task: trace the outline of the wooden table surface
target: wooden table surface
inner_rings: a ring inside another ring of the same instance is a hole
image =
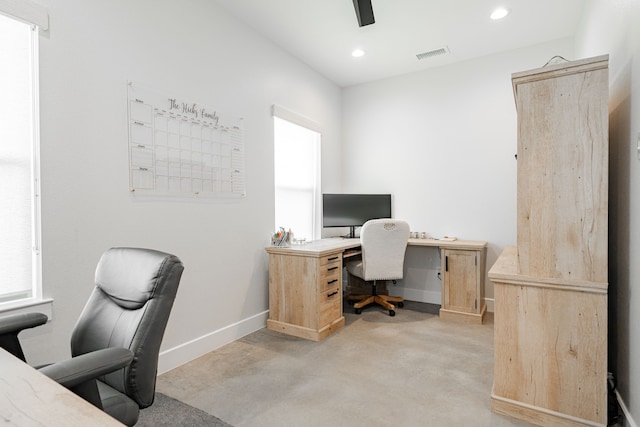
[[[123,426],[119,422],[102,411],[4,350],[0,347],[0,423],[4,426],[48,426],[80,427],[93,426]]]

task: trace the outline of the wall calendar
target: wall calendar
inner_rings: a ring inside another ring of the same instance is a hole
[[[129,172],[130,191],[137,195],[143,195],[196,198],[229,197],[245,197],[244,166],[244,139],[242,118],[226,115],[215,109],[169,95],[159,93],[128,83]]]

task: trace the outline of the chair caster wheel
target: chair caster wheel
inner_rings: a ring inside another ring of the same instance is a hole
[[[396,313],[395,312],[394,310],[389,310],[389,316],[394,317]]]
[[[355,314],[359,315],[360,313],[361,315],[362,310],[358,308],[355,309]]]
[[[402,308],[404,307],[404,303],[403,302],[399,302],[397,303],[398,307]]]

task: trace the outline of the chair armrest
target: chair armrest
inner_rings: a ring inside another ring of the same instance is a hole
[[[47,316],[41,313],[23,313],[0,318],[0,347],[4,349],[20,359],[26,361],[21,345],[18,338],[18,335],[22,330],[35,327],[46,323],[48,319]]]
[[[25,329],[36,327],[46,323],[49,317],[41,313],[24,313],[22,314],[16,314],[0,318],[0,335],[17,333]]]
[[[130,350],[123,348],[108,348],[88,353],[60,362],[45,366],[39,369],[40,372],[67,388],[71,388],[90,380],[93,380],[101,376],[125,367],[129,365],[133,359],[133,354]]]

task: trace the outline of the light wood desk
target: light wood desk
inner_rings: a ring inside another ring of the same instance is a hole
[[[3,426],[62,426],[66,427],[105,426],[124,426],[110,416],[14,356],[0,348],[0,417]]]
[[[266,247],[269,257],[269,316],[267,328],[318,342],[344,326],[345,320],[342,314],[342,275],[343,259],[360,254],[360,239],[327,238],[300,245],[285,247]],[[449,241],[429,239],[409,239],[408,245],[436,247],[442,251],[442,305],[440,311],[440,316],[481,324],[487,307],[484,301],[484,281],[486,242],[461,240]]]

